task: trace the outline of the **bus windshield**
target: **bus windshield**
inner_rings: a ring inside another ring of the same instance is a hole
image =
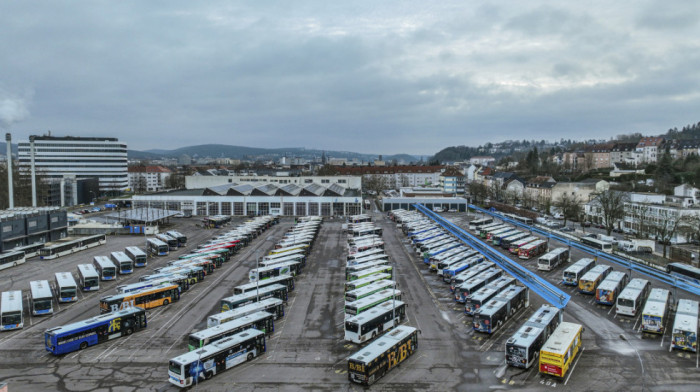
[[[626,298],[618,298],[618,304],[621,306],[630,307],[634,307],[634,300]]]
[[[21,312],[17,311],[13,311],[15,312],[8,312],[2,313],[2,320],[0,320],[0,324],[5,325],[20,324],[22,321],[22,317]]]
[[[357,323],[351,322],[346,322],[345,325],[345,329],[348,331],[356,333],[359,331],[359,326]]]
[[[180,375],[181,367],[181,365],[175,362],[171,361],[169,361],[169,371],[175,374]]]
[[[48,298],[50,299],[41,299],[33,300],[33,306],[35,311],[48,310],[52,309],[52,299]]]
[[[506,354],[522,358],[524,358],[526,354],[526,349],[523,347],[512,345],[506,345]]]

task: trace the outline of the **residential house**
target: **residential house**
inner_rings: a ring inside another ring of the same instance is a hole
[[[611,164],[620,163],[627,165],[632,165],[636,166],[640,162],[641,158],[641,154],[637,153],[636,146],[637,148],[637,143],[615,143],[610,152],[610,160]]]
[[[136,192],[153,192],[160,191],[166,188],[167,179],[171,176],[172,172],[170,169],[162,166],[132,166],[128,168],[128,183],[130,188]]]
[[[454,167],[448,167],[439,175],[439,182],[440,186],[445,193],[460,194],[465,194],[465,177],[463,173],[458,169]]]
[[[638,143],[636,147],[636,151],[640,154],[641,162],[653,163],[658,161],[656,160],[661,156],[664,139],[663,137],[643,137]]]

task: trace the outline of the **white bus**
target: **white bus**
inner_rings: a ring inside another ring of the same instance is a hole
[[[156,235],[156,238],[161,241],[167,244],[169,249],[170,250],[177,250],[179,243],[177,239],[172,237],[169,235],[162,233]]]
[[[125,252],[128,257],[134,262],[134,267],[145,267],[147,264],[147,254],[142,250],[138,247],[135,246],[125,247]]]
[[[111,259],[117,267],[119,274],[129,274],[133,273],[133,268],[134,263],[131,258],[130,258],[123,252],[111,252],[110,257]]]
[[[607,253],[613,253],[613,244],[610,242],[599,240],[594,238],[586,237],[581,238],[581,242],[586,245],[595,249],[600,250]]]
[[[0,270],[7,268],[14,267],[20,264],[25,263],[26,258],[24,252],[20,251],[9,251],[11,252],[1,253],[0,256]]]
[[[493,218],[483,218],[479,219],[473,220],[469,222],[469,229],[473,231],[474,231],[485,225],[493,223]]]
[[[584,275],[590,270],[595,267],[596,263],[594,259],[586,258],[582,258],[572,265],[568,267],[563,271],[562,284],[566,285],[577,286],[580,278]]]
[[[552,306],[547,305],[543,305],[524,323],[516,333],[506,341],[505,350],[506,364],[515,367],[523,368],[527,369],[538,360],[540,350],[543,345],[548,339],[560,323],[562,311]]]
[[[51,243],[46,243],[44,247],[39,250],[39,255],[42,260],[56,258],[93,247],[105,244],[106,242],[106,235],[104,234],[95,235],[81,238],[67,238]]]
[[[191,333],[188,340],[188,347],[190,351],[198,349],[235,334],[252,328],[263,332],[267,335],[271,335],[274,331],[274,314],[263,311],[259,311],[254,313],[243,316],[216,326],[211,327]]]
[[[686,299],[679,299],[677,306],[677,310],[672,331],[671,348],[697,352],[698,318],[698,309],[699,305],[698,301]]]
[[[39,281],[30,281],[31,305],[32,315],[48,315],[53,313],[53,295],[48,280],[41,280]]]
[[[168,244],[164,242],[157,238],[149,238],[147,241],[147,249],[150,254],[160,256],[164,256],[169,254],[169,248]]]
[[[352,317],[360,314],[384,302],[392,300],[401,300],[401,291],[394,289],[385,289],[363,298],[356,301],[349,302],[345,301],[345,318],[346,320]]]
[[[396,286],[396,282],[392,280],[379,280],[371,283],[355,290],[352,290],[345,293],[345,300],[349,302],[356,301],[363,298],[385,289],[394,289]]]
[[[108,257],[104,256],[95,256],[93,260],[93,264],[98,273],[102,281],[112,280],[116,279],[117,269],[116,267]]]
[[[178,241],[178,246],[182,247],[186,245],[187,241],[187,237],[181,233],[173,230],[174,231],[167,231],[166,234],[174,238]]]
[[[198,349],[181,355],[170,360],[168,368],[169,382],[179,387],[186,387],[212,377],[220,372],[227,370],[246,361],[250,361],[266,351],[265,334],[260,330],[250,329]]]
[[[667,289],[655,288],[651,290],[648,298],[642,312],[642,332],[664,334],[665,330],[665,326],[672,302],[671,295]]]
[[[646,299],[651,288],[651,284],[647,279],[636,278],[631,280],[617,298],[616,305],[616,313],[621,315],[632,316],[636,316],[643,303]]]
[[[77,299],[77,285],[71,273],[67,272],[56,272],[55,275],[55,284],[56,296],[59,303],[75,302]]]
[[[91,264],[78,264],[77,268],[78,270],[78,279],[79,283],[83,291],[94,291],[99,290],[99,275],[95,267]]]
[[[400,324],[405,318],[405,302],[398,301],[388,301],[376,306],[369,310],[356,316],[350,318],[345,321],[345,340],[360,344],[375,338],[390,329]]]
[[[247,315],[262,311],[274,314],[276,319],[279,319],[284,316],[284,301],[278,298],[272,297],[233,309],[212,315],[207,317],[207,329]]]
[[[2,292],[0,302],[0,330],[10,330],[23,328],[23,299],[21,291],[17,290],[17,291]]]
[[[556,248],[547,253],[539,258],[538,263],[538,270],[549,271],[555,268],[560,264],[568,261],[569,257],[569,250],[565,248]]]
[[[358,289],[379,280],[391,280],[392,275],[387,273],[382,273],[378,274],[374,274],[361,279],[359,279],[345,283],[345,290],[346,292]]]

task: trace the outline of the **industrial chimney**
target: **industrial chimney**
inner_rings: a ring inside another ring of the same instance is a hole
[[[13,187],[12,159],[11,148],[11,134],[6,132],[7,163],[8,177],[8,193],[9,207],[10,209],[14,208]]]
[[[34,144],[35,138],[34,134],[29,137],[30,143],[30,147],[31,169],[31,178],[32,200],[32,207],[37,207],[36,194],[36,181],[35,158],[35,146]]]

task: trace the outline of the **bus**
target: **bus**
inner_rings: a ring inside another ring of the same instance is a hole
[[[670,308],[673,305],[671,295],[668,290],[659,288],[653,288],[650,292],[642,312],[642,332],[660,334],[664,334],[665,330],[665,326]]]
[[[295,286],[294,277],[288,274],[284,274],[278,276],[258,281],[248,283],[234,287],[233,294],[235,295],[242,294],[248,292],[254,291],[262,287],[265,287],[274,284],[281,284],[287,287],[288,292],[294,291]]]
[[[168,244],[164,242],[157,238],[149,238],[147,241],[147,249],[150,254],[160,256],[164,256],[169,254],[169,249]]]
[[[345,271],[346,281],[351,274],[356,273],[369,269],[389,265],[392,263],[388,260],[376,260],[371,262],[370,262],[347,267]]]
[[[99,290],[99,281],[100,277],[95,267],[91,264],[77,264],[78,278],[78,282],[80,286],[83,291],[94,291]]]
[[[446,283],[450,283],[455,276],[477,264],[481,263],[485,260],[484,256],[478,255],[480,256],[473,256],[466,260],[450,266],[444,270],[437,272],[442,272],[442,280]]]
[[[44,332],[45,349],[55,355],[59,355],[85,349],[90,346],[109,341],[124,336],[128,336],[147,327],[146,311],[136,307],[97,316],[78,322],[62,326],[51,328]]]
[[[41,259],[52,259],[93,247],[105,244],[106,242],[106,234],[100,234],[82,238],[72,239],[67,238],[61,241],[57,241],[53,243],[48,243],[38,251]]]
[[[519,248],[518,253],[518,257],[521,259],[527,260],[533,257],[536,257],[546,252],[548,248],[548,242],[544,240],[538,240],[527,244]]]
[[[525,217],[517,215],[509,215],[510,218],[514,219],[514,220],[529,226],[533,225],[534,222],[532,218]]]
[[[35,257],[39,255],[39,251],[45,246],[45,243],[37,243],[29,245],[12,248],[11,252],[25,252],[25,259],[29,259]]]
[[[355,290],[349,291],[345,293],[345,302],[351,302],[359,300],[376,293],[386,289],[396,289],[396,282],[392,280],[378,280],[360,288]]]
[[[249,272],[249,281],[254,282],[259,280],[263,280],[282,275],[288,275],[297,276],[301,271],[301,263],[294,261],[290,261],[272,265],[270,266],[251,269]]]
[[[465,314],[469,315],[473,315],[475,311],[508,287],[515,283],[515,279],[508,276],[502,276],[486,285],[465,298]]]
[[[9,251],[11,252],[0,253],[0,270],[11,267],[15,267],[21,264],[25,263],[26,259],[25,253],[21,251]]]
[[[174,284],[150,288],[117,295],[107,296],[100,299],[100,309],[101,313],[105,313],[112,312],[124,309],[128,307],[137,307],[145,309],[149,309],[161,306],[165,306],[180,299],[180,293],[179,286]]]
[[[569,249],[565,248],[557,248],[550,251],[538,259],[537,269],[543,271],[550,271],[557,267],[560,263],[568,262],[570,254]]]
[[[93,260],[93,264],[101,279],[101,280],[105,281],[112,280],[116,279],[117,268],[108,257],[104,256],[94,256]]]
[[[360,344],[372,340],[386,331],[399,325],[405,318],[406,306],[404,302],[396,300],[384,302],[356,316],[350,318],[345,321],[345,340]]]
[[[589,237],[584,237],[580,239],[582,243],[592,248],[608,253],[613,253],[613,246],[611,242],[604,241]]]
[[[187,237],[179,232],[177,231],[167,231],[165,234],[169,235],[170,237],[175,238],[178,242],[178,246],[181,247],[186,245],[187,241]]]
[[[505,238],[509,237],[522,233],[521,231],[517,229],[512,228],[507,231],[499,233],[495,233],[492,235],[490,240],[492,245],[496,246],[500,246],[501,242],[502,239]]]
[[[358,252],[353,254],[349,254],[347,257],[347,265],[351,265],[356,264],[355,260],[364,258],[370,256],[377,255],[381,255],[385,254],[385,250],[380,248],[374,248],[362,252]]]
[[[594,267],[581,277],[578,283],[578,291],[583,294],[587,294],[594,295],[598,286],[607,276],[612,270],[611,266],[603,265],[598,265]]]
[[[296,244],[298,245],[294,245],[286,247],[274,249],[270,250],[269,255],[278,255],[286,253],[292,251],[299,250],[299,249],[303,250],[305,254],[308,254],[309,250],[309,245],[307,244]]]
[[[230,336],[252,328],[260,331],[267,335],[271,335],[274,331],[274,315],[271,313],[260,311],[223,323],[219,325],[207,328],[203,330],[191,333],[188,339],[188,348],[190,352]]]
[[[616,305],[616,314],[631,316],[636,316],[639,309],[649,294],[651,288],[651,284],[647,279],[636,278],[631,280],[617,298]]]
[[[60,303],[76,302],[77,298],[77,285],[71,273],[67,272],[56,272],[55,275],[55,286],[57,301]]]
[[[177,239],[163,233],[158,233],[160,234],[156,234],[156,239],[157,239],[167,244],[169,250],[175,250],[179,247],[179,243]]]
[[[698,301],[686,299],[680,299],[677,305],[677,309],[672,331],[671,345],[671,349],[676,349],[685,350],[693,352],[697,352],[698,318],[698,309],[699,305]]]
[[[519,253],[519,249],[524,246],[532,242],[541,240],[538,237],[530,235],[530,236],[517,240],[511,243],[508,249],[511,254],[518,255]]]
[[[596,264],[594,259],[586,258],[582,258],[572,265],[566,268],[563,272],[562,284],[567,285],[573,286],[577,286],[580,278],[593,268],[594,268]]]
[[[111,252],[110,257],[116,266],[119,274],[129,274],[133,273],[133,267],[134,263],[131,258],[130,258],[123,252]]]
[[[595,302],[602,305],[615,305],[617,298],[623,289],[627,284],[629,280],[629,277],[626,273],[618,271],[613,271],[599,284],[595,293],[596,297]]]
[[[370,224],[368,225],[364,225],[359,227],[355,227],[349,230],[349,237],[357,237],[365,235],[372,234],[382,236],[382,228],[374,226],[374,224]]]
[[[479,229],[479,237],[483,239],[489,239],[491,234],[494,232],[502,231],[500,230],[504,229],[508,229],[513,228],[509,225],[505,224],[496,224],[494,225],[484,226]]]
[[[518,232],[507,237],[503,237],[501,238],[499,243],[494,243],[494,245],[498,245],[502,248],[505,249],[509,249],[511,244],[516,241],[530,236],[530,234],[525,232]]]
[[[194,258],[190,259],[179,259],[171,261],[167,263],[167,267],[156,268],[155,271],[161,272],[167,268],[195,267],[199,267],[203,269],[205,275],[212,274],[216,267],[216,263],[214,260],[206,258]]]
[[[356,301],[351,302],[347,301],[345,303],[345,318],[346,320],[353,316],[358,315],[381,303],[392,300],[401,300],[401,291],[394,289],[385,289],[365,297]]]
[[[686,264],[680,263],[674,262],[676,263],[669,263],[666,268],[667,272],[675,277],[681,278],[685,280],[689,280],[697,285],[700,284],[700,269]]]
[[[377,274],[373,274],[364,278],[359,279],[345,283],[345,290],[346,292],[358,289],[379,280],[391,280],[393,275],[386,273],[379,273]]]
[[[477,231],[480,227],[493,223],[493,218],[488,217],[490,218],[486,218],[476,219],[469,222],[469,229],[473,231]]]
[[[257,290],[224,298],[220,301],[221,308],[221,312],[223,312],[266,299],[274,297],[286,302],[288,299],[288,294],[286,286],[279,284],[268,285]]]
[[[135,246],[125,247],[125,252],[128,257],[134,262],[134,267],[145,267],[147,264],[147,254],[142,250],[138,247]]]
[[[389,265],[380,266],[367,269],[363,270],[353,273],[349,274],[346,281],[352,281],[364,278],[376,274],[385,273],[391,275],[393,278],[393,266]]]
[[[158,268],[157,273],[143,276],[138,280],[143,281],[160,278],[166,275],[179,274],[187,277],[189,286],[193,285],[204,280],[206,274],[203,268],[199,266],[181,265],[179,266],[173,266]]]
[[[31,305],[32,315],[48,315],[53,313],[53,295],[48,280],[41,280],[39,281],[30,281]]]
[[[583,329],[582,325],[568,322],[561,322],[540,350],[539,361],[539,373],[546,374],[564,378],[580,349],[582,345],[582,335]]]
[[[562,311],[552,306],[545,304],[540,307],[520,328],[516,333],[506,341],[505,350],[506,364],[515,367],[528,369],[539,358],[540,350],[546,340],[550,337],[561,321]]]
[[[155,287],[165,286],[169,286],[177,284],[181,293],[189,289],[189,283],[186,276],[177,274],[170,274],[159,278],[146,280],[124,285],[117,286],[116,290],[118,294],[123,294],[142,290]]]
[[[506,322],[520,309],[529,306],[529,290],[527,287],[512,285],[500,292],[496,297],[492,299],[480,308],[474,311],[473,318],[473,329],[476,331],[491,334],[498,330]]]
[[[457,287],[461,286],[462,284],[480,273],[496,266],[495,264],[489,261],[483,261],[471,267],[459,274],[453,277],[450,282],[450,290],[453,294]]]
[[[279,258],[268,260],[260,261],[258,267],[267,267],[287,262],[293,261],[300,262],[299,269],[303,269],[306,265],[306,257],[302,254],[295,254]]]
[[[275,316],[275,320],[282,318],[284,315],[284,303],[281,299],[274,298],[269,298],[230,310],[212,315],[208,316],[207,321],[207,328],[210,328],[244,316],[258,312],[265,312],[273,314]]]
[[[23,299],[21,290],[12,291],[2,292],[0,300],[0,330],[10,330],[23,328]]]
[[[205,346],[200,349],[183,354],[171,359],[168,364],[168,379],[170,383],[182,388],[187,387],[210,378],[224,371],[247,361],[251,361],[266,352],[265,334],[261,331],[254,329],[249,329]]]
[[[465,261],[470,258],[479,254],[479,252],[474,250],[467,250],[461,249],[455,254],[448,258],[440,260],[436,257],[431,259],[431,263],[430,268],[436,270],[439,275],[443,275],[445,269],[449,266],[460,262]]]
[[[464,282],[460,285],[455,287],[454,294],[456,303],[465,303],[467,297],[489,283],[501,277],[504,271],[499,268],[490,268],[480,272]]]
[[[403,362],[417,350],[418,346],[418,332],[416,328],[405,326],[398,326],[381,337],[360,350],[348,358],[348,378],[352,382],[367,386],[371,385],[378,380],[388,372]]]

